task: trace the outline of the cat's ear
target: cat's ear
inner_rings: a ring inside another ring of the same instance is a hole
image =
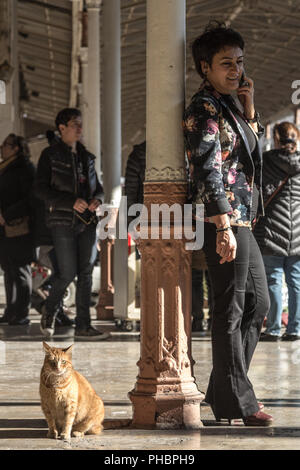
[[[51,348],[47,343],[43,342],[43,346],[45,353],[49,353],[51,352]]]
[[[63,353],[64,352],[70,356],[71,358],[72,353],[72,349],[74,345],[73,343],[72,345],[67,348],[63,349]]]

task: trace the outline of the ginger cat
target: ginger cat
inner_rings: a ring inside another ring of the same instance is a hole
[[[104,417],[104,406],[103,402],[86,379],[79,373],[73,369],[71,352],[73,345],[65,349],[51,347],[43,341],[43,346],[46,354],[40,377],[40,388],[41,406],[47,421],[49,429],[48,433],[48,437],[56,439],[59,438],[69,440],[71,436],[77,437],[81,437],[85,434],[100,434],[102,430],[102,424]]]

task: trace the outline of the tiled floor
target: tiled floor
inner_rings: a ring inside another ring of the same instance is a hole
[[[53,449],[152,450],[243,449],[300,449],[300,342],[286,343],[259,343],[253,361],[249,376],[254,386],[257,396],[265,405],[266,411],[274,416],[274,426],[270,428],[247,428],[241,423],[232,426],[216,425],[209,407],[201,404],[201,414],[204,426],[198,431],[175,430],[171,431],[156,431],[127,429],[105,430],[101,436],[90,436],[80,439],[73,438],[70,443],[48,439],[46,423],[40,407],[38,388],[40,370],[43,362],[42,337],[39,330],[39,316],[32,311],[30,328],[0,326],[0,449]],[[88,342],[76,341],[73,354],[74,367],[85,375],[105,402],[106,412],[106,419],[122,419],[131,417],[132,409],[127,394],[134,386],[138,370],[136,364],[139,358],[139,333],[118,333],[113,323],[105,322],[96,322],[102,328],[113,331],[110,340],[99,342]],[[210,337],[193,337],[193,356],[195,360],[195,375],[199,390],[205,391],[211,368],[211,352]],[[61,330],[61,334],[53,338],[51,345],[66,346],[73,342],[67,330]],[[1,292],[0,303],[4,300]]]

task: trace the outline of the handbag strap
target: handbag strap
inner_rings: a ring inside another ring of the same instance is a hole
[[[266,208],[283,187],[286,183],[289,177],[289,175],[287,175],[284,179],[280,185],[272,194],[269,198],[264,205],[264,208]]]

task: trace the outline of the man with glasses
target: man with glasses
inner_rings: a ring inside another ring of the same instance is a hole
[[[77,277],[75,337],[90,339],[106,339],[108,335],[99,331],[91,326],[90,311],[90,299],[92,283],[92,272],[97,253],[96,238],[96,231],[97,219],[94,213],[100,204],[103,196],[103,189],[97,178],[94,162],[95,158],[80,142],[82,134],[82,121],[80,111],[74,108],[66,108],[59,112],[56,118],[56,126],[60,134],[60,141],[46,148],[42,153],[38,164],[36,184],[36,195],[45,202],[47,214],[47,223],[51,230],[59,271],[54,277],[51,290],[43,308],[40,328],[44,335],[50,337],[54,334],[55,317],[67,286]]]

